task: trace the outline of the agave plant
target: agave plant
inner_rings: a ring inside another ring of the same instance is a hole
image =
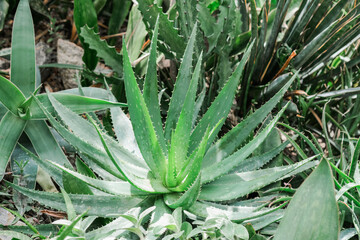
[[[97,119],[87,115],[87,120],[60,103],[56,98],[49,94],[48,98],[56,114],[51,113],[40,101],[36,100],[53,127],[72,145],[76,148],[86,164],[78,168],[78,172],[55,163],[36,158],[39,165],[55,177],[63,177],[64,187],[68,192],[76,211],[80,213],[90,207],[88,214],[108,217],[117,216],[135,205],[145,206],[156,205],[151,222],[156,223],[162,214],[180,207],[200,217],[206,218],[210,212],[226,215],[230,220],[238,222],[268,214],[280,209],[284,204],[270,209],[263,204],[255,206],[245,201],[232,206],[225,205],[267,185],[310,168],[317,163],[310,158],[292,165],[257,170],[282,151],[288,142],[259,156],[250,157],[254,150],[265,140],[276,124],[287,106],[283,107],[275,117],[249,142],[250,135],[278,103],[297,75],[295,74],[268,102],[222,137],[218,139],[218,134],[231,108],[242,73],[252,48],[251,43],[234,71],[212,104],[203,116],[198,116],[201,103],[196,95],[202,64],[202,54],[200,54],[193,72],[192,67],[197,27],[195,23],[185,51],[169,106],[167,117],[164,126],[161,118],[157,87],[156,50],[159,25],[157,22],[152,39],[148,68],[142,93],[137,83],[128,55],[125,44],[123,44],[123,58],[124,80],[130,121],[120,108],[111,108],[112,119],[117,140],[107,135],[97,123]],[[65,205],[60,194],[35,191],[10,184],[14,189],[48,206],[58,209],[64,209]],[[90,29],[83,28],[82,32]]]

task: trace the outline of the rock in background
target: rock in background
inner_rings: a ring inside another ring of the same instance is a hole
[[[60,39],[58,39],[57,44],[57,62],[60,64],[69,64],[81,66],[83,65],[82,57],[83,53],[84,52],[82,48],[71,42],[66,40]],[[59,69],[59,74],[64,86],[66,89],[73,88],[77,87],[76,74],[78,70],[68,69]]]

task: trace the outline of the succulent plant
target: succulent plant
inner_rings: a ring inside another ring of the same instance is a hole
[[[250,157],[254,150],[265,140],[276,124],[287,106],[286,104],[273,119],[254,137],[248,141],[254,130],[267,116],[278,103],[297,75],[296,74],[265,104],[219,139],[218,134],[231,108],[244,67],[252,48],[250,43],[237,67],[205,114],[197,117],[200,103],[196,95],[202,64],[201,53],[192,74],[192,67],[197,27],[195,23],[184,54],[170,102],[166,121],[164,126],[161,118],[157,87],[156,54],[158,24],[157,22],[152,40],[147,73],[142,93],[138,85],[129,60],[125,44],[123,44],[123,62],[124,80],[130,120],[120,108],[111,108],[112,119],[117,140],[105,133],[94,116],[87,115],[87,120],[60,103],[53,95],[47,94],[52,107],[46,106],[37,98],[35,99],[54,128],[72,145],[76,148],[84,161],[90,167],[79,167],[77,172],[53,162],[33,156],[39,165],[55,178],[61,178],[77,213],[82,213],[89,207],[88,214],[107,217],[116,216],[137,205],[145,207],[151,205],[157,206],[152,217],[151,224],[155,224],[162,214],[180,207],[200,217],[206,218],[209,212],[224,214],[232,221],[239,222],[271,213],[281,208],[284,204],[271,208],[263,204],[259,207],[245,201],[232,206],[228,204],[267,185],[298,173],[312,167],[317,163],[311,158],[291,165],[258,170],[283,150],[287,143],[258,156]],[[50,207],[64,210],[65,204],[61,194],[35,191],[11,184],[14,189]],[[83,27],[83,31],[92,31]]]

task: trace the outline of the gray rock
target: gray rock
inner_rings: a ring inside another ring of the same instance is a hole
[[[60,39],[58,39],[57,46],[57,62],[60,64],[69,64],[82,66],[83,64],[82,57],[84,52],[82,48],[71,42],[66,40]],[[63,81],[64,87],[67,89],[77,87],[76,76],[76,74],[77,70],[67,69],[59,69],[59,73],[62,81]]]
[[[41,41],[37,43],[35,47],[36,55],[36,65],[40,66],[41,65],[46,64],[51,62],[51,50],[50,46],[45,43],[44,41]],[[40,71],[41,75],[41,79],[45,79],[48,78],[51,72],[51,69],[49,68],[41,68]]]

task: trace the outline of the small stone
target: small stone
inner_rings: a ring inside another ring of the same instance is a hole
[[[43,41],[41,41],[37,43],[35,47],[36,55],[36,65],[38,66],[46,64],[51,62],[51,50],[50,46]],[[51,69],[49,68],[41,68],[40,71],[41,75],[41,79],[45,79],[50,75],[51,71]]]

